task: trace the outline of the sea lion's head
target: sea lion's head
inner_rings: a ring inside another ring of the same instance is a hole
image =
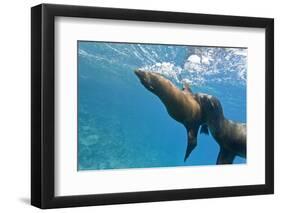
[[[203,112],[203,113],[207,120],[215,120],[220,119],[224,116],[223,113],[223,109],[221,104],[219,100],[215,97],[210,95],[200,93],[196,95],[195,98],[198,102]]]
[[[143,71],[141,70],[135,70],[135,73],[140,80],[144,87],[153,93],[161,97],[161,95],[173,87],[174,87],[172,83],[161,75],[157,73]]]

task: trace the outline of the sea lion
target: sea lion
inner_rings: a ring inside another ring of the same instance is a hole
[[[193,94],[187,83],[182,91],[174,85],[171,81],[165,78],[161,75],[156,73],[142,71],[140,70],[136,70],[135,73],[145,88],[157,96],[158,96],[165,106],[169,115],[174,119],[180,123],[183,124],[186,129],[187,133],[187,146],[184,161],[187,159],[197,144],[197,134],[200,126],[205,122],[202,118],[201,108],[198,102],[194,99]]]
[[[232,164],[235,156],[239,156],[245,158],[246,158],[246,123],[241,123],[235,122],[224,117],[224,115],[222,106],[219,100],[215,97],[210,95],[197,93],[194,97],[200,105],[203,112],[202,113],[205,118],[206,124],[203,125],[201,129],[209,128],[212,135],[220,147],[220,150],[217,159],[217,164]]]

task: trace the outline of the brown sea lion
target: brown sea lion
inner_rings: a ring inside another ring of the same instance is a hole
[[[235,156],[239,156],[245,158],[246,158],[246,123],[241,123],[235,122],[225,118],[222,106],[219,100],[215,97],[210,95],[197,93],[194,97],[200,105],[202,110],[202,114],[203,114],[205,118],[206,124],[203,125],[201,129],[209,128],[212,135],[217,142],[220,147],[220,151],[217,158],[217,164],[232,164]]]
[[[174,119],[180,123],[186,128],[188,137],[186,153],[185,152],[184,162],[188,158],[192,151],[197,145],[197,135],[199,128],[204,122],[201,111],[201,108],[199,104],[194,98],[192,92],[187,84],[185,86],[183,90],[178,89],[173,83],[159,74],[155,73],[136,70],[135,73],[140,80],[144,87],[157,96],[158,96],[165,106],[169,115]]]

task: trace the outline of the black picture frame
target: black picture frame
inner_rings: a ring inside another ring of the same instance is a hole
[[[155,11],[105,8],[99,7],[73,6],[46,4],[42,4],[31,8],[31,124],[31,204],[42,209],[51,208],[70,207],[115,204],[147,202],[220,197],[270,194],[274,193],[274,20],[270,18],[244,17],[201,14]],[[266,117],[265,140],[265,184],[258,185],[232,186],[192,189],[184,189],[122,193],[102,194],[63,196],[56,197],[54,194],[55,185],[54,154],[55,109],[54,66],[54,21],[57,16],[69,17],[92,18],[154,22],[191,24],[259,28],[265,29],[266,38],[265,59],[265,70],[266,108],[265,113]]]

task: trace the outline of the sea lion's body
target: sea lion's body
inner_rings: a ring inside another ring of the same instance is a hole
[[[246,158],[246,123],[240,123],[232,121],[224,117],[223,110],[220,102],[216,97],[205,94],[197,94],[195,98],[200,105],[204,115],[206,123],[212,135],[219,145],[220,147],[220,151],[217,160],[217,164],[232,164],[235,156],[239,156],[245,158]]]
[[[167,79],[157,73],[147,72],[137,70],[135,73],[141,81],[145,88],[151,92],[158,96],[165,106],[169,115],[174,119],[180,123],[183,124],[187,131],[188,139],[188,143],[184,159],[184,161],[188,158],[192,151],[197,145],[197,135],[199,128],[204,122],[202,115],[201,108],[199,104],[195,99],[191,91],[187,85],[184,90],[180,90]]]
[[[186,126],[191,126],[195,123],[199,122],[201,118],[201,109],[198,103],[193,97],[191,93],[186,92],[180,90],[168,81],[167,80],[167,84],[163,82],[163,85],[167,85],[161,89],[161,94],[158,94],[158,96],[165,106],[169,115],[174,119],[179,122],[185,125]],[[168,79],[163,79],[164,82]]]

